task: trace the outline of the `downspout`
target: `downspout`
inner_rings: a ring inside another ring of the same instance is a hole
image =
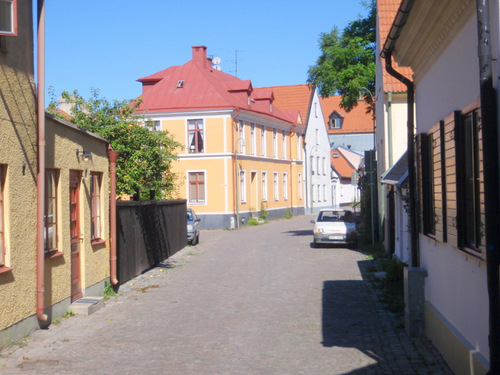
[[[233,152],[233,172],[234,170],[233,179],[233,188],[234,186],[233,193],[233,214],[235,218],[237,215],[236,209],[237,201],[236,191],[237,187],[236,183],[237,181],[236,171],[237,167],[237,157],[236,152],[235,137],[235,133],[233,129],[234,122],[239,115],[240,113],[240,109],[238,108],[234,108],[236,109],[236,113],[235,115],[231,117],[231,133]],[[236,223],[236,226],[239,227],[239,223]],[[239,220],[238,217],[237,220]]]
[[[409,215],[410,225],[411,247],[411,267],[419,267],[419,257],[418,240],[417,221],[416,198],[416,177],[415,162],[414,139],[414,86],[413,82],[392,68],[392,51],[388,51],[384,51],[385,67],[387,72],[392,76],[404,84],[407,88],[407,142],[408,164],[409,188]]]
[[[116,162],[120,152],[112,150],[111,145],[109,145],[108,151],[108,155],[110,163],[110,280],[113,285],[118,285],[117,272],[117,257],[116,234],[117,233],[116,226],[117,219],[116,212]]]
[[[477,0],[478,55],[479,59],[481,111],[483,138],[483,155],[491,155],[491,157],[483,157],[485,214],[485,227],[487,279],[489,302],[489,334],[490,356],[490,368],[488,374],[500,374],[500,286],[499,270],[500,262],[500,241],[498,228],[500,203],[499,192],[499,176],[498,131],[497,94],[493,84],[491,46],[489,5],[488,0]]]
[[[388,109],[387,108],[388,114],[388,139],[392,141],[392,103],[393,101],[392,92],[388,92],[388,101],[387,105]],[[392,147],[388,147],[389,159],[389,166],[392,167],[393,165],[393,152]]]
[[[48,317],[44,312],[44,306],[45,292],[44,288],[45,270],[44,229],[45,193],[45,150],[46,146],[45,133],[45,30],[45,15],[44,0],[38,0],[37,4],[38,8],[37,53],[37,75],[38,79],[37,92],[37,109],[38,131],[38,163],[37,186],[37,244],[36,248],[37,258],[37,303],[36,312],[38,320],[42,322],[46,322]]]

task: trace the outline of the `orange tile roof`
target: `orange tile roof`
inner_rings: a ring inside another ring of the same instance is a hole
[[[297,85],[276,86],[261,88],[259,89],[270,89],[274,94],[274,105],[283,110],[298,110],[304,123],[307,119],[312,93],[313,93],[312,86],[307,84],[299,84]]]
[[[367,106],[362,102],[361,102],[349,112],[340,107],[340,104],[342,97],[338,95],[326,98],[321,97],[320,101],[325,121],[325,125],[329,134],[360,133],[374,133],[374,126],[372,114],[367,111]],[[335,110],[343,119],[342,129],[329,129],[328,123],[329,121],[329,117]]]
[[[384,45],[388,34],[392,25],[401,2],[401,0],[377,0],[378,28],[379,35],[378,36],[378,41],[381,49]],[[387,73],[385,66],[385,61],[382,61],[384,92],[406,92],[407,90],[406,86],[398,80]],[[393,59],[392,66],[396,70],[405,76],[411,79],[413,73],[411,67],[400,67]]]
[[[332,167],[337,174],[342,178],[351,178],[352,174],[356,172],[354,168],[341,153],[337,150],[331,150],[331,163]]]

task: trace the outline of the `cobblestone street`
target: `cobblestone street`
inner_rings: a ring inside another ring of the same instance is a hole
[[[104,308],[91,315],[66,318],[44,330],[37,331],[23,342],[3,350],[0,357],[0,373],[13,374],[180,374],[254,375],[393,374],[452,374],[430,343],[423,339],[411,340],[405,334],[398,319],[383,309],[365,275],[370,262],[362,252],[341,248],[312,248],[311,216],[306,215],[233,231],[220,230],[202,231],[199,245],[186,248],[159,266],[121,286],[116,297],[109,299]]]

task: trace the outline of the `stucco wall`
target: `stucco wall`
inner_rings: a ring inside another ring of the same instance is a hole
[[[5,201],[5,224],[6,266],[12,270],[0,274],[0,331],[26,317],[35,313],[36,269],[36,175],[37,171],[36,118],[33,69],[33,36],[31,27],[32,17],[31,2],[18,2],[19,35],[15,37],[4,37],[6,52],[0,51],[0,163],[6,173],[4,197]]]
[[[71,290],[71,246],[70,223],[70,190],[69,177],[71,169],[80,173],[80,192],[79,196],[80,206],[79,214],[81,239],[79,244],[80,250],[81,288],[85,289],[109,277],[109,181],[107,147],[107,142],[87,134],[71,125],[67,125],[48,118],[46,124],[46,139],[47,143],[46,162],[46,168],[56,168],[59,172],[58,189],[58,219],[59,251],[63,253],[62,257],[48,260],[46,264],[46,304],[51,305],[69,297]],[[102,239],[101,243],[91,244],[91,205],[90,176],[92,172],[102,173],[101,194],[101,207]],[[75,153],[77,149],[90,151],[93,156],[87,161]]]

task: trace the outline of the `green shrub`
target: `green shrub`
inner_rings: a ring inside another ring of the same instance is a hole
[[[247,224],[251,226],[259,225],[259,223],[257,219],[253,217],[249,219]]]
[[[293,215],[290,209],[287,209],[284,214],[284,218],[287,219],[289,219],[293,217]]]

